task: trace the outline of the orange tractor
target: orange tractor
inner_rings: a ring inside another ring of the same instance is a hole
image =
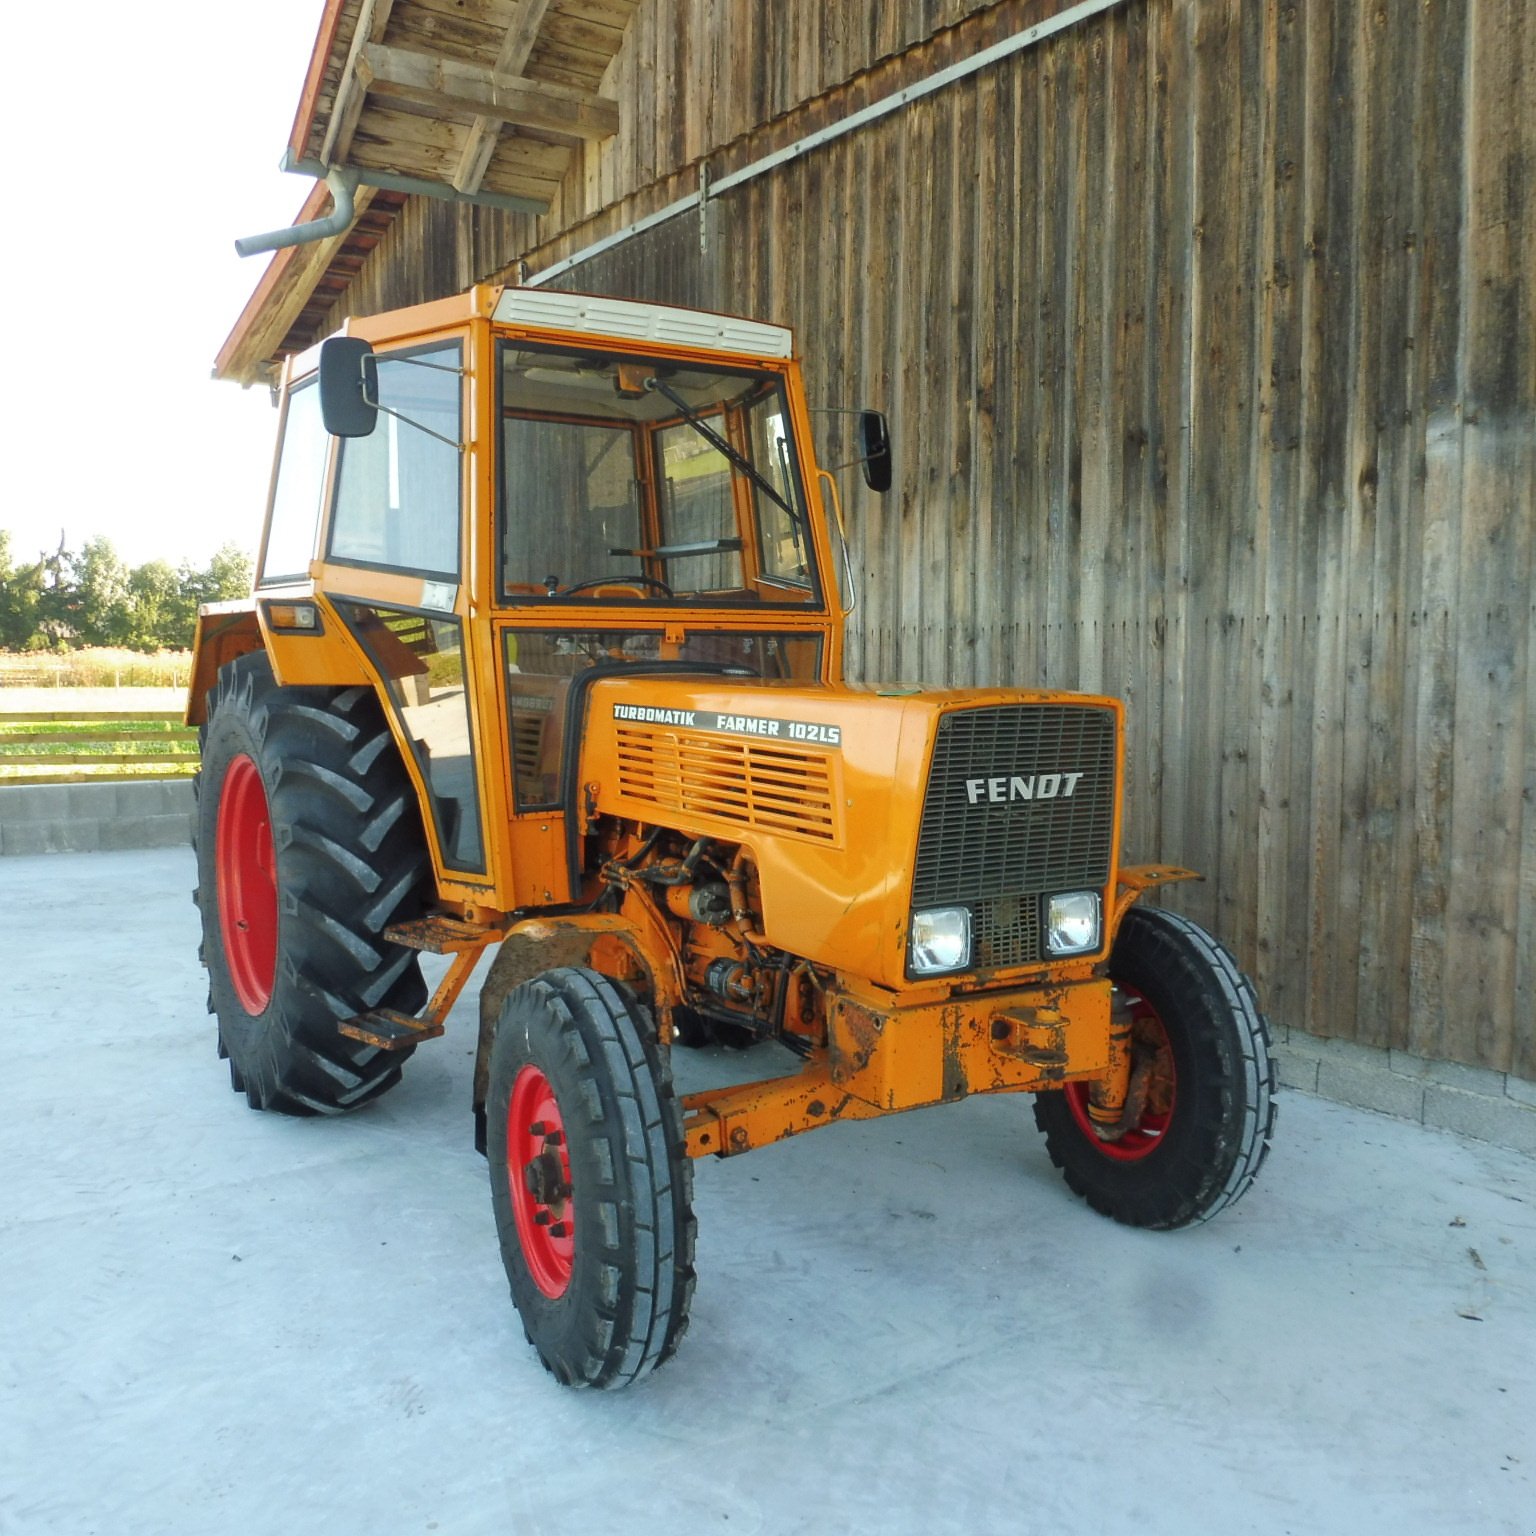
[[[277,460],[252,601],[202,611],[188,718],[203,727],[196,838],[204,962],[233,1085],[256,1107],[303,1115],[356,1109],[389,1090],[414,1048],[436,1035],[485,948],[497,950],[482,986],[473,1108],[511,1293],[544,1365],[568,1385],[623,1386],[672,1356],[685,1329],[694,1280],[691,1158],[736,1154],[824,1126],[990,1093],[1029,1092],[1052,1160],[1094,1209],[1136,1226],[1175,1228],[1205,1219],[1246,1191],[1266,1154],[1273,1121],[1274,1071],[1253,990],[1222,946],[1186,919],[1134,905],[1141,893],[1188,871],[1120,864],[1122,709],[1115,700],[1058,692],[855,686],[842,678],[845,552],[836,485],[813,457],[811,421],[788,330],[747,320],[597,297],[485,285],[462,297],[361,321],[286,368]],[[668,1063],[674,1044],[777,1042],[799,1065],[783,1076],[677,1096]],[[861,414],[859,454],[873,489],[890,484],[890,449],[881,416]],[[452,956],[429,999],[418,952]]]

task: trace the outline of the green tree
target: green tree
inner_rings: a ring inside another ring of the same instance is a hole
[[[17,564],[14,558],[10,531],[0,529],[0,648],[18,650],[38,647],[44,643],[40,633],[41,605],[47,585],[45,560],[41,556],[34,562]]]
[[[77,646],[122,646],[144,651],[191,646],[199,604],[248,598],[252,591],[253,561],[236,544],[225,544],[202,569],[185,560],[177,569],[164,560],[154,560],[129,570],[108,539],[98,536],[87,541],[77,556],[69,551],[62,536],[57,550],[29,564],[16,563],[11,532],[0,528],[0,649],[70,648]]]
[[[88,540],[72,563],[74,626],[80,644],[99,646],[122,646],[128,643],[132,627],[132,607],[128,568],[118,556],[110,540],[99,536]]]
[[[199,571],[186,562],[181,568],[182,592],[193,604],[192,612],[195,618],[196,604],[241,599],[250,596],[253,588],[253,561],[236,545],[227,542],[212,557],[207,567]]]
[[[129,647],[142,651],[186,648],[192,639],[195,608],[183,594],[180,575],[166,561],[156,560],[137,567],[129,575],[130,613]]]

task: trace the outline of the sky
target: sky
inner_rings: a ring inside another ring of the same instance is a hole
[[[2,391],[5,451],[0,456],[0,527],[10,530],[14,555],[28,560],[63,537],[75,551],[91,536],[106,536],[130,565],[154,559],[201,564],[226,541],[253,551],[259,534],[276,422],[266,391],[211,381],[212,362],[271,257],[239,258],[234,239],[292,223],[313,181],[278,171],[322,10],[322,0],[264,0],[230,4],[169,0],[145,9],[89,0],[73,11],[18,7],[6,19],[12,74],[0,110],[10,161],[4,171],[7,211],[0,266],[7,280],[6,328],[19,361]],[[42,24],[68,18],[69,31]]]

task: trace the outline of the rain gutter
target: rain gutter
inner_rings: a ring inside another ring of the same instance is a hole
[[[754,179],[1018,53],[1124,3],[1128,0],[1084,0],[912,85],[877,100],[837,121],[741,168],[717,178],[708,173],[707,163],[700,166],[698,189],[524,279],[523,286],[541,286],[635,236],[672,219],[692,212],[701,217],[708,200]]]

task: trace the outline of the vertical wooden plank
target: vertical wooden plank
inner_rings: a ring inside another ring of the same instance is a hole
[[[1532,334],[1531,278],[1518,270],[1526,197],[1522,139],[1527,139],[1531,81],[1521,82],[1522,32],[1529,25],[1528,8],[1516,0],[1482,0],[1472,9],[1468,77],[1468,183],[1463,240],[1464,297],[1462,510],[1457,604],[1453,799],[1450,822],[1450,883],[1446,909],[1447,991],[1457,1002],[1447,1053],[1507,1070],[1514,1053],[1518,872],[1511,854],[1519,845],[1526,731],[1519,680],[1527,666],[1525,613],[1530,591],[1530,512],[1518,499],[1528,482],[1533,398],[1522,353]]]
[[[1459,395],[1462,304],[1462,201],[1465,179],[1467,37],[1465,11],[1450,3],[1425,10],[1419,116],[1423,141],[1441,146],[1433,162],[1421,163],[1422,249],[1422,297],[1415,356],[1420,370],[1417,387],[1423,410],[1424,456],[1412,510],[1417,530],[1416,770],[1412,783],[1415,832],[1408,1049],[1417,1055],[1438,1056],[1446,1047],[1446,1020],[1458,1003],[1447,993],[1446,958],[1455,660],[1451,617],[1458,603],[1462,437]]]
[[[1408,149],[1422,127],[1417,115],[1416,80],[1421,63],[1419,7],[1392,7],[1373,11],[1367,59],[1373,147],[1369,192],[1375,271],[1373,303],[1377,343],[1374,376],[1362,382],[1374,407],[1373,457],[1360,470],[1361,513],[1374,521],[1366,715],[1356,728],[1365,741],[1364,846],[1361,861],[1358,1007],[1355,1039],[1400,1050],[1406,1046],[1410,931],[1402,900],[1412,881],[1412,826],[1405,788],[1413,763],[1414,719],[1408,689],[1408,553],[1412,544],[1408,492],[1418,455],[1411,384],[1418,231],[1414,156]]]
[[[1068,515],[1075,534],[1076,553],[1068,601],[1079,625],[1071,666],[1074,686],[1093,693],[1105,690],[1104,631],[1111,551],[1120,541],[1119,510],[1110,505],[1107,383],[1108,331],[1112,321],[1105,295],[1106,271],[1115,251],[1117,199],[1108,171],[1107,133],[1109,24],[1086,29],[1072,39],[1077,124],[1074,178],[1077,196],[1072,238],[1076,252],[1071,277],[1074,316],[1066,408],[1072,420],[1066,494]]]
[[[974,636],[969,683],[994,686],[1001,669],[1000,614],[1012,585],[1011,572],[996,562],[997,524],[1006,513],[1000,508],[999,460],[1003,450],[999,438],[1002,379],[1010,361],[1000,344],[1014,287],[1010,261],[1013,244],[1007,233],[1013,217],[1013,191],[1016,184],[1012,162],[1003,160],[1002,146],[1012,134],[1012,72],[1003,69],[986,72],[977,85],[976,130],[973,144],[975,188],[968,239],[974,252],[975,290],[971,340],[974,412],[974,465],[971,480],[970,516],[973,533],[970,543],[971,600]],[[963,248],[958,257],[963,266],[968,258]]]
[[[971,686],[976,682],[977,531],[974,516],[976,384],[977,263],[971,238],[974,230],[977,183],[974,154],[981,127],[976,83],[962,83],[947,111],[948,127],[943,158],[936,167],[935,201],[944,208],[949,228],[942,277],[948,300],[938,305],[929,363],[931,410],[943,420],[943,504],[947,531],[939,559],[945,596],[948,634],[937,636],[937,673],[949,686]]]
[[[1127,737],[1124,821],[1127,861],[1153,857],[1151,832],[1155,819],[1147,771],[1154,734],[1147,713],[1154,662],[1147,602],[1148,582],[1149,334],[1147,309],[1148,223],[1151,130],[1147,7],[1137,6],[1118,12],[1114,22],[1107,98],[1109,175],[1116,197],[1115,237],[1105,299],[1112,326],[1105,385],[1108,413],[1106,429],[1110,453],[1109,494],[1120,509],[1118,550],[1110,579],[1115,650],[1107,684],[1125,703]]]
[[[1197,12],[1191,7],[1169,7],[1163,41],[1167,115],[1162,137],[1162,221],[1168,256],[1153,280],[1158,310],[1161,419],[1157,442],[1161,540],[1159,581],[1165,624],[1159,740],[1160,756],[1161,844],[1164,856],[1199,864],[1201,850],[1190,826],[1189,807],[1201,788],[1189,784],[1190,751],[1188,658],[1195,621],[1191,610],[1189,577],[1190,436],[1193,412],[1191,355],[1199,270],[1193,238],[1197,146],[1192,69]],[[1176,892],[1180,908],[1209,923],[1209,904],[1204,888]]]
[[[1254,346],[1253,388],[1255,401],[1253,449],[1255,554],[1261,574],[1255,590],[1259,679],[1253,732],[1255,824],[1253,891],[1257,920],[1251,974],[1272,1019],[1283,1028],[1289,1023],[1284,981],[1296,973],[1281,961],[1289,918],[1284,849],[1289,819],[1288,757],[1292,692],[1285,660],[1290,629],[1283,591],[1288,573],[1285,554],[1291,526],[1289,484],[1294,469],[1297,348],[1291,256],[1298,242],[1298,158],[1303,152],[1300,28],[1295,10],[1265,7],[1262,12],[1260,83],[1264,104],[1263,213],[1254,274],[1261,287],[1259,327]]]
[[[1368,56],[1382,11],[1368,6],[1344,5],[1335,28],[1330,102],[1337,133],[1331,147],[1326,236],[1329,291],[1325,305],[1329,346],[1322,361],[1336,388],[1319,391],[1322,411],[1335,424],[1321,469],[1327,525],[1320,583],[1325,634],[1337,637],[1327,663],[1333,716],[1321,756],[1321,804],[1327,808],[1314,825],[1314,927],[1316,974],[1310,1012],[1330,1033],[1359,1038],[1359,966],[1365,837],[1366,730],[1370,667],[1364,616],[1373,605],[1374,479],[1376,450],[1377,309],[1370,299],[1382,282],[1380,253],[1373,237],[1381,218],[1376,134],[1386,128],[1370,90]]]
[[[1517,1026],[1508,1070],[1529,1082],[1536,1081],[1536,966],[1536,663],[1536,598],[1528,593],[1524,625],[1525,630],[1523,783],[1516,948],[1517,962],[1514,1013]],[[1528,400],[1536,398],[1536,325],[1531,316],[1536,307],[1536,217],[1531,213],[1532,167],[1536,167],[1536,123],[1528,110],[1519,116],[1522,173],[1519,184],[1525,203],[1518,236],[1521,245],[1512,253],[1520,276],[1520,293],[1524,316],[1523,389]],[[1527,101],[1531,82],[1536,82],[1536,27],[1527,11],[1519,37],[1519,71]],[[1527,450],[1525,486],[1517,491],[1520,504],[1536,509],[1536,451]]]
[[[1035,408],[1038,359],[1039,296],[1043,285],[1039,263],[1040,185],[1038,177],[1041,158],[1040,119],[1043,103],[1040,56],[1032,52],[1007,65],[1012,112],[1008,162],[1015,168],[1008,202],[1003,209],[1012,282],[1007,310],[1006,355],[999,366],[999,427],[1001,438],[998,472],[1000,503],[993,548],[996,569],[1005,575],[1006,586],[999,594],[997,681],[1014,685],[1035,674],[1030,650],[1035,627],[1024,622],[1032,607],[1030,555],[1036,522],[1034,468],[1038,460]]]

